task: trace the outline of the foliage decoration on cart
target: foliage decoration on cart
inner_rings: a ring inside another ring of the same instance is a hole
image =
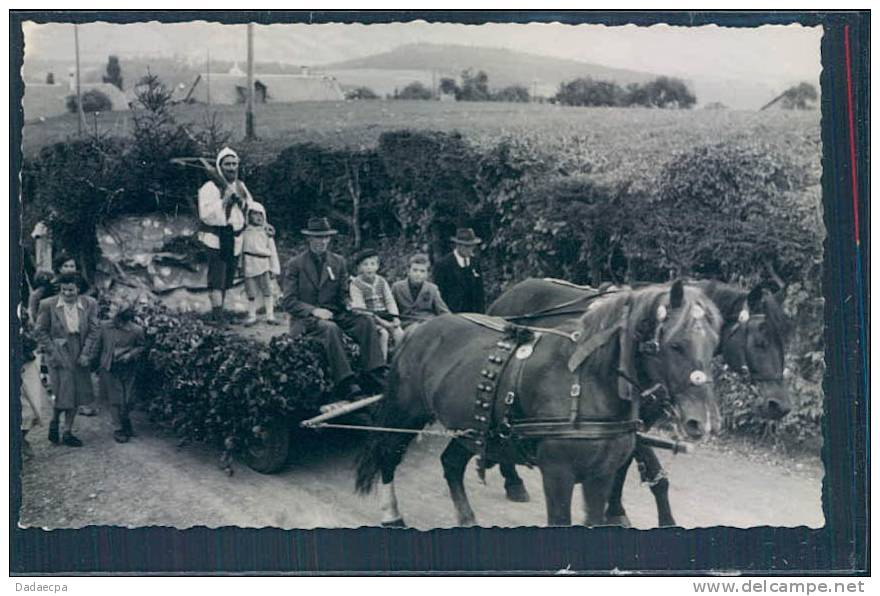
[[[258,471],[271,472],[283,465],[287,452],[289,421],[305,418],[318,410],[329,387],[326,363],[318,345],[312,340],[281,335],[263,342],[224,332],[208,325],[195,315],[175,313],[158,304],[140,304],[137,317],[148,333],[149,350],[141,384],[144,389],[147,411],[153,421],[173,431],[181,440],[181,445],[191,442],[203,442],[223,449],[221,463],[229,474],[233,456],[241,456]]]

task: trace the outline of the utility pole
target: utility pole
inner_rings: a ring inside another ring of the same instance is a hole
[[[210,52],[208,48],[207,52],[206,69],[206,88],[207,104],[210,108],[211,102],[210,74],[211,73]]]
[[[254,65],[253,56],[253,23],[248,23],[247,28],[247,99],[245,130],[245,135],[246,139],[255,139],[253,106],[254,100],[254,86],[253,69]]]
[[[85,121],[82,103],[81,88],[80,65],[80,55],[78,31],[78,25],[74,23],[75,48],[76,70],[76,92],[77,100],[78,122],[78,130],[79,136],[82,136]]]

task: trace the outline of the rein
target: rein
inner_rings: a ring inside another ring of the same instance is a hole
[[[521,315],[502,316],[502,318],[511,321],[528,320],[548,316],[583,315],[583,309],[561,310],[583,302],[588,302],[598,298],[617,293],[617,290],[602,291],[596,294],[579,296],[563,303],[544,308],[534,312]]]

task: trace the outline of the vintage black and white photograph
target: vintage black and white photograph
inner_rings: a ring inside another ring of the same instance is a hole
[[[822,158],[820,90],[822,27],[769,25],[756,27],[436,22],[224,24],[209,18],[190,22],[24,22],[20,321],[24,353],[21,375],[21,527],[55,529],[113,526],[282,528],[602,526],[707,528],[822,527],[824,345]]]

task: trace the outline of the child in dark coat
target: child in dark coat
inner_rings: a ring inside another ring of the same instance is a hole
[[[144,329],[133,320],[134,314],[133,305],[129,303],[113,303],[110,310],[111,320],[104,323],[102,327],[97,348],[99,355],[99,373],[102,390],[110,403],[116,428],[113,438],[120,443],[126,443],[134,434],[129,415],[133,402],[136,378],[145,343]]]

